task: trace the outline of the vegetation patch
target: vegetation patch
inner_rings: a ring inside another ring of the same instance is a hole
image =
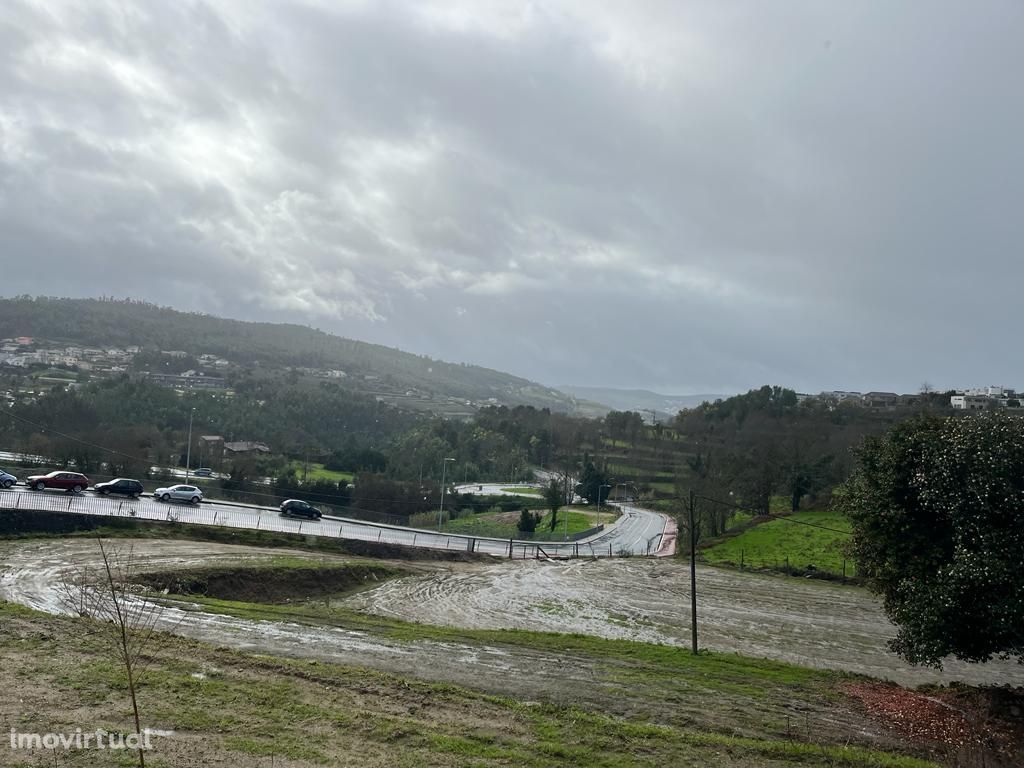
[[[708,563],[780,570],[788,568],[799,572],[816,571],[842,576],[845,565],[846,576],[854,576],[854,563],[846,558],[844,548],[849,539],[850,523],[841,513],[834,511],[804,511],[778,519],[766,518],[735,536],[702,550],[703,557]]]
[[[428,682],[377,671],[317,661],[251,655],[172,636],[163,636],[153,648],[139,696],[143,723],[175,734],[158,738],[146,762],[155,765],[285,765],[301,768],[324,765],[403,766],[633,766],[694,765],[738,768],[749,766],[845,766],[857,768],[934,768],[935,763],[891,749],[852,745],[819,733],[737,734],[735,727],[707,728],[674,715],[683,699],[663,701],[664,686],[649,703],[660,711],[618,713],[599,705],[574,705],[527,698],[512,678],[504,695],[495,695],[441,682]],[[127,727],[131,717],[119,671],[89,621],[36,614],[0,605],[0,684],[20,694],[0,702],[0,716],[20,731],[73,731],[84,710],[93,713],[91,723],[115,731]],[[112,752],[62,753],[24,754],[25,765],[88,765],[97,768],[124,765],[124,756]],[[736,702],[726,693],[716,696],[687,689],[700,707],[725,713]],[[693,677],[728,666],[732,657],[696,657]],[[604,696],[607,705],[630,698],[638,680],[622,696]],[[738,663],[737,676],[758,669],[760,662]],[[640,657],[623,662],[641,668],[649,662]],[[798,686],[786,695],[807,700]],[[689,686],[686,678],[675,678],[671,687]]]
[[[224,600],[266,603],[282,603],[339,595],[409,573],[397,568],[375,564],[349,564],[313,567],[306,563],[299,566],[213,568],[145,573],[137,575],[134,580],[148,589],[183,595],[201,595]]]

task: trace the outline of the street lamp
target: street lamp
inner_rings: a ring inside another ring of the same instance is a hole
[[[192,427],[194,414],[196,409],[193,407],[190,411],[188,434],[188,439],[186,461],[186,474],[185,479],[187,484],[189,479],[190,465],[190,453],[191,447]]]
[[[442,480],[442,484],[440,505],[438,521],[438,531],[441,530],[443,515],[444,503],[446,487],[445,482],[447,462],[455,462],[455,458],[443,458]]]

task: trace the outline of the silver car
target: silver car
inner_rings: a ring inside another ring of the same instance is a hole
[[[156,489],[153,494],[154,498],[162,502],[177,501],[188,502],[194,504],[200,503],[203,499],[202,491],[198,488],[191,485],[179,484],[168,487]]]
[[[0,470],[0,486],[6,489],[10,488],[17,483],[17,478],[13,475],[3,470]]]

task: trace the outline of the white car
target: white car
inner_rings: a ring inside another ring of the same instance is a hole
[[[203,500],[203,495],[200,489],[191,485],[179,484],[168,487],[156,489],[153,493],[153,498],[163,502],[174,501],[182,501],[197,504]]]
[[[13,475],[3,470],[0,470],[0,487],[7,489],[13,487],[17,482],[17,478]]]

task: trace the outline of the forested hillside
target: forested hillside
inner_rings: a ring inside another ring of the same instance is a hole
[[[378,345],[348,339],[300,325],[245,322],[186,312],[130,300],[19,297],[0,300],[0,338],[24,335],[94,346],[138,346],[151,349],[180,350],[196,355],[205,353],[220,356],[244,365],[295,366],[344,370],[347,384],[350,388],[370,390],[383,385],[395,390],[415,389],[441,396],[484,401],[490,398],[509,404],[528,404],[571,412],[575,406],[571,396],[515,376],[479,366],[449,363]]]

